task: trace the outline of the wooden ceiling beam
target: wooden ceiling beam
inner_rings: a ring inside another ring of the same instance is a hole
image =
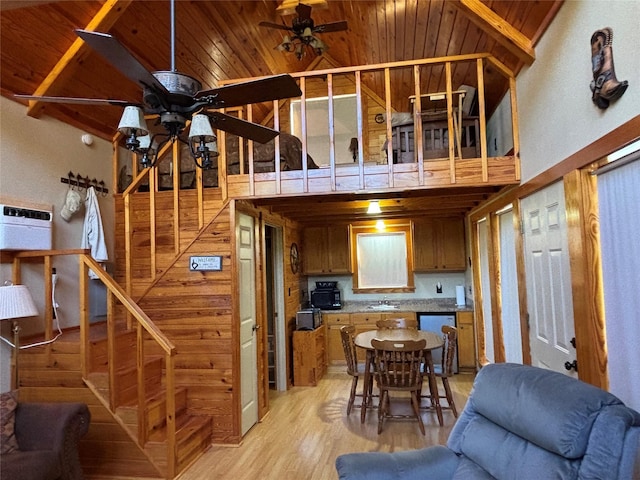
[[[507,22],[479,0],[461,0],[458,2],[450,2],[456,6],[475,24],[487,34],[528,65],[531,65],[535,60],[535,51],[530,40],[518,30],[513,27]]]
[[[36,96],[42,96],[51,95],[59,85],[63,84],[69,80],[75,71],[77,66],[82,62],[91,51],[84,41],[78,37],[49,73],[33,94]],[[86,27],[85,29],[91,31],[108,31],[121,16],[133,0],[107,0]],[[44,107],[44,102],[36,101],[30,101],[27,114],[32,117],[40,117]]]

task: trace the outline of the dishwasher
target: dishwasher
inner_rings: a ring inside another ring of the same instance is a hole
[[[448,313],[417,313],[419,329],[436,333],[440,336],[442,336],[441,326],[446,325],[456,327],[456,315]],[[432,350],[432,357],[434,365],[442,365],[442,348],[439,348]],[[458,373],[458,350],[456,344],[456,351],[453,363],[453,372]]]

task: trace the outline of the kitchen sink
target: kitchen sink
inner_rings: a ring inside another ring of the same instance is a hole
[[[374,310],[381,311],[396,310],[400,307],[398,305],[382,304],[377,304],[375,305],[371,305],[367,308]]]

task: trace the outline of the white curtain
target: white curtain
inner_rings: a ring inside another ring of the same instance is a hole
[[[406,237],[404,232],[378,234],[374,233],[357,234],[358,270],[358,282],[359,288],[406,287],[408,283]]]
[[[640,375],[637,370],[640,362],[640,161],[637,160],[614,169],[598,174],[598,193],[603,280],[604,286],[609,383],[610,391],[632,408],[640,411]]]
[[[516,255],[515,246],[515,234],[513,226],[513,211],[509,210],[499,214],[500,251],[501,293],[502,317],[502,325],[505,353],[506,362],[523,363],[522,348],[522,338],[520,320],[520,310],[517,285]]]

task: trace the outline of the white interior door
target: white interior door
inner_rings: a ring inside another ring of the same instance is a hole
[[[243,436],[258,420],[258,394],[256,319],[255,284],[256,286],[255,267],[254,238],[254,219],[248,215],[238,214],[237,225],[237,244],[239,297],[241,372],[241,398],[242,410],[241,431]]]
[[[527,298],[530,327],[531,360],[533,365],[547,368],[577,377],[575,369],[568,371],[565,367],[566,362],[572,363],[576,358],[575,349],[570,342],[574,337],[574,326],[569,256],[563,182],[558,182],[522,200]]]
[[[509,209],[498,213],[500,247],[501,297],[501,314],[505,356],[506,362],[523,363],[522,344],[522,337],[520,321],[520,308],[517,285],[517,275],[515,241],[515,234],[513,226],[513,211]]]

